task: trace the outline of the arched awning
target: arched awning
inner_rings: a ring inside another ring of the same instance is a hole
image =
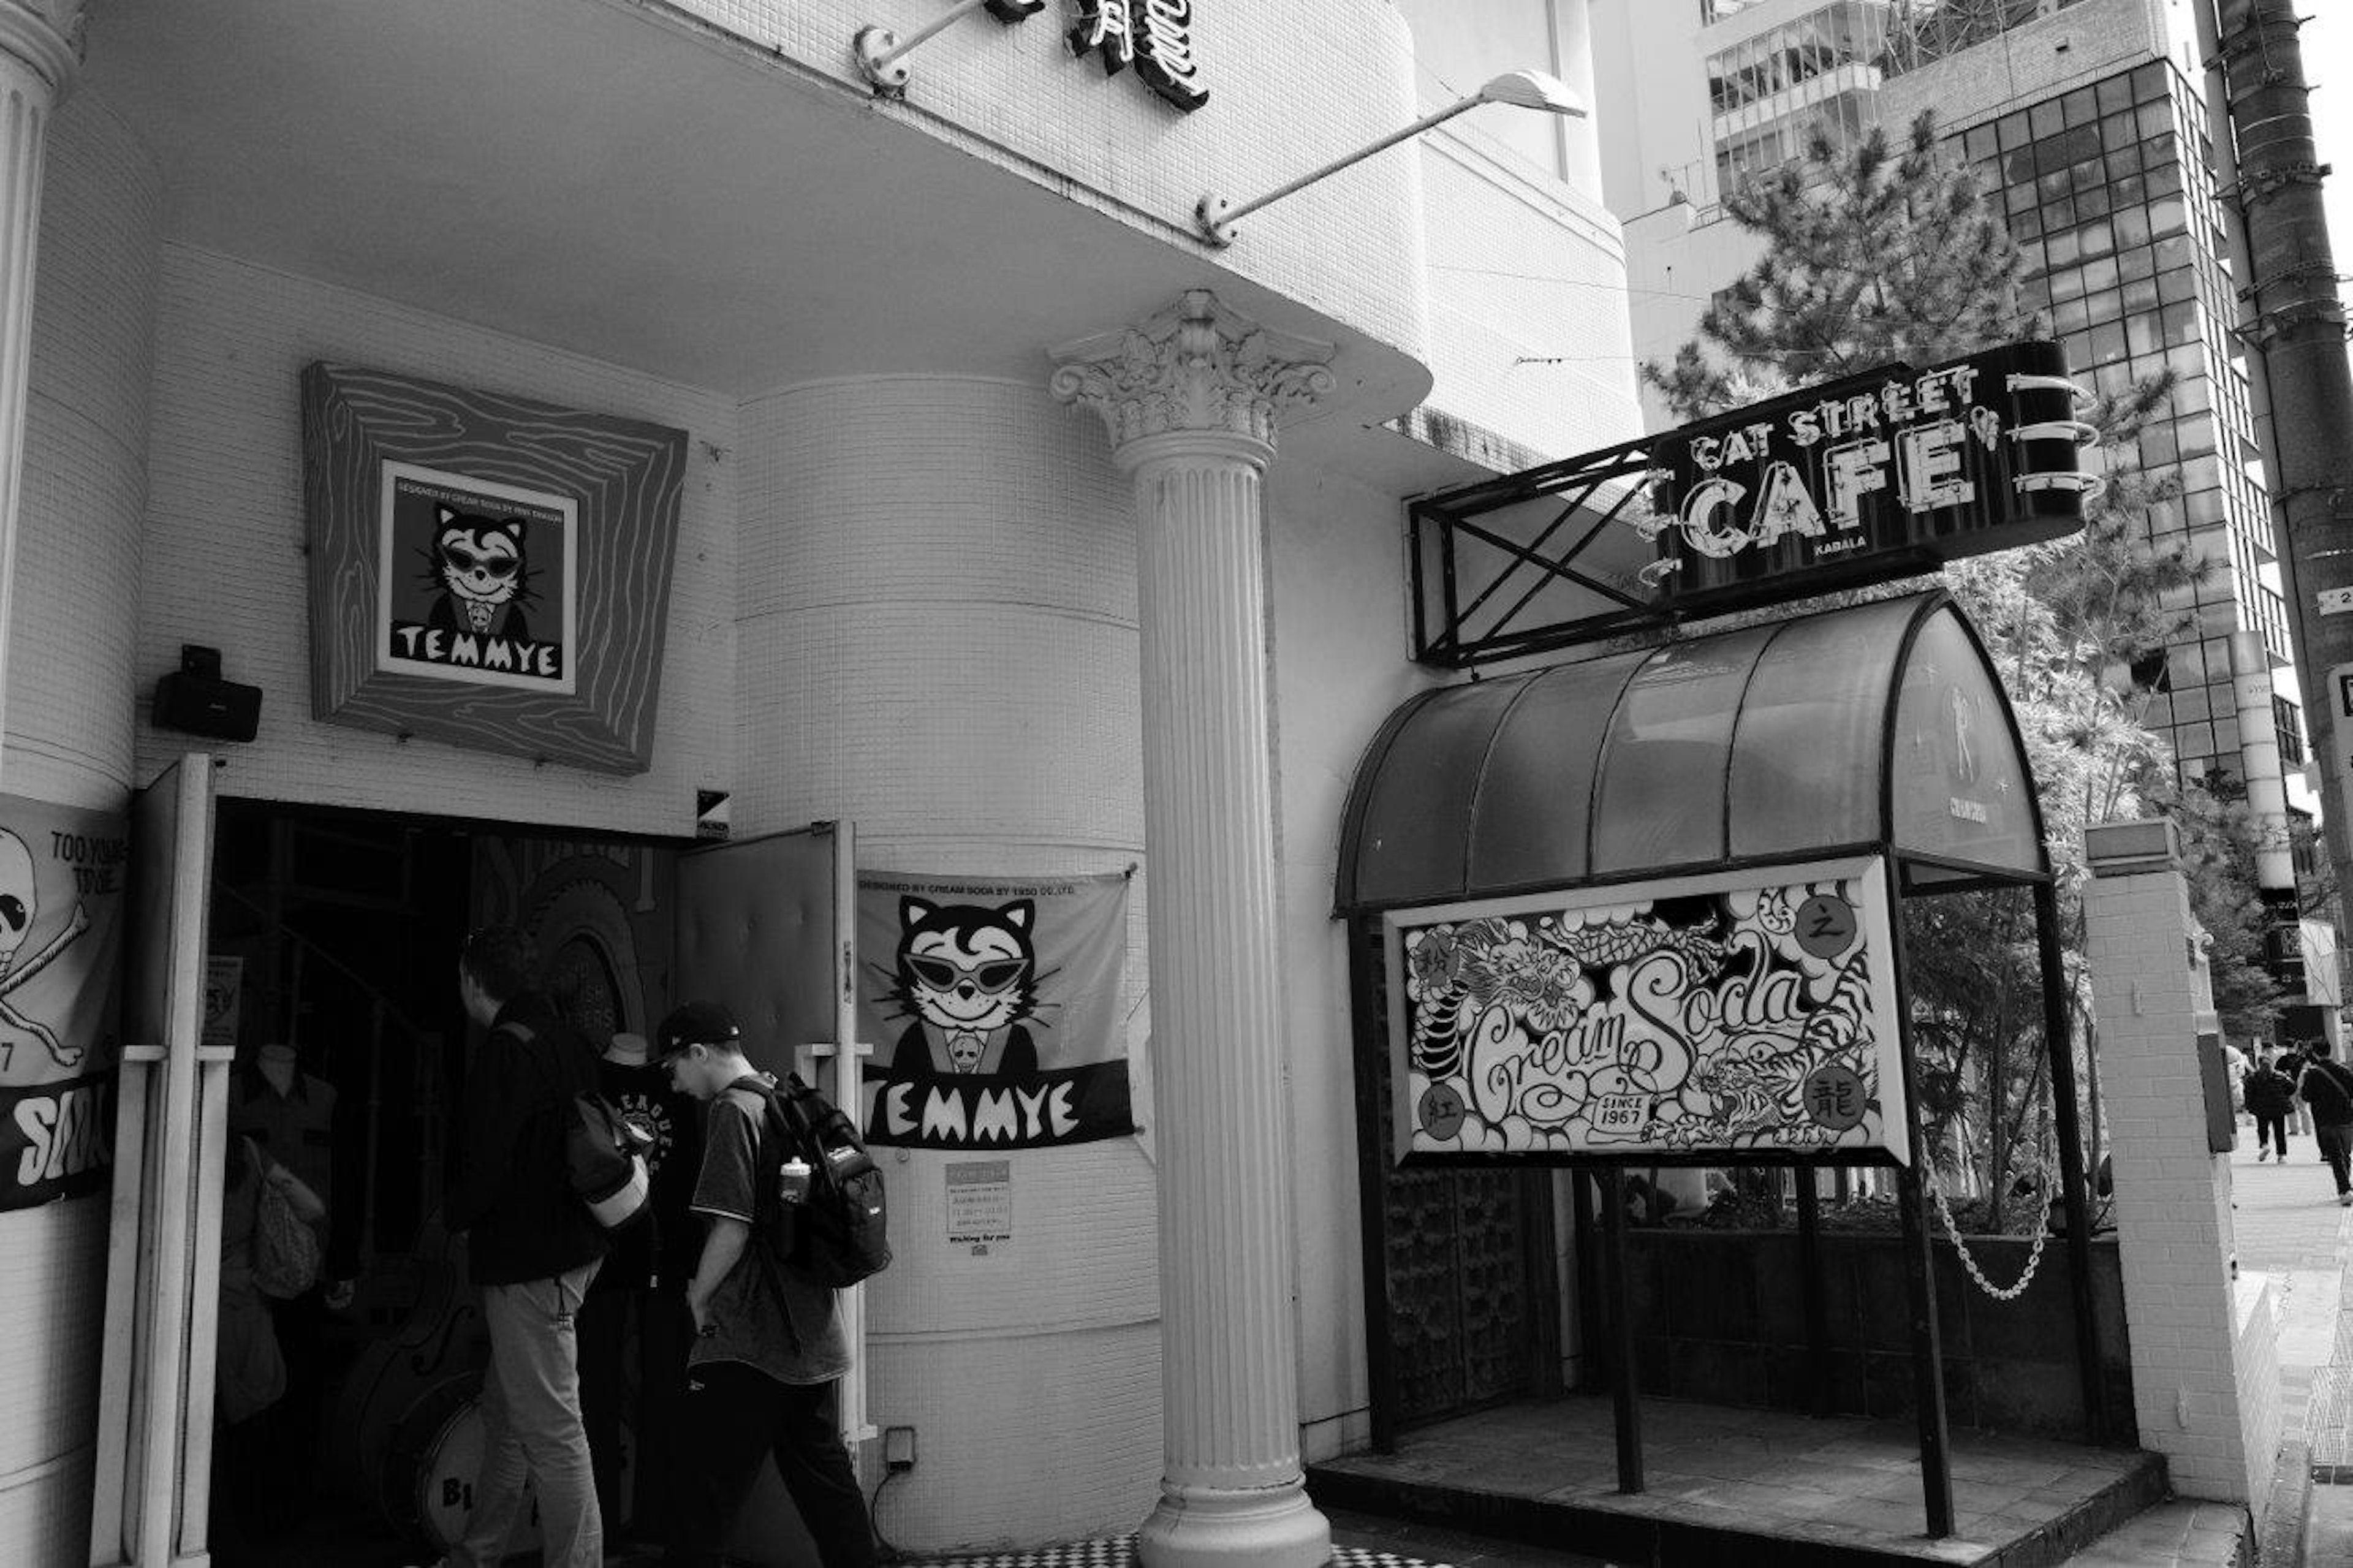
[[[1360,768],[1345,814],[1337,904],[1346,913],[1857,852],[1893,854],[1913,885],[2042,879],[2049,870],[2037,804],[2009,702],[1976,637],[1947,595],[1928,593],[1424,692],[1390,715]]]

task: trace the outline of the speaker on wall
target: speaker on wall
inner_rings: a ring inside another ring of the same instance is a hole
[[[221,678],[219,650],[194,645],[183,645],[181,669],[160,679],[155,689],[153,716],[155,726],[216,739],[249,742],[257,735],[261,690],[259,687],[229,682]]]

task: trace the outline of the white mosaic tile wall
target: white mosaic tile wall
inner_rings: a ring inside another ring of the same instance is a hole
[[[9,633],[7,733],[0,771],[8,793],[77,805],[119,806],[130,780],[133,632],[146,422],[158,183],[154,170],[118,121],[98,106],[69,101],[51,124],[40,237],[13,616]],[[0,1563],[77,1563],[86,1560],[108,1206],[103,1194],[0,1215],[0,1320],[10,1323],[13,1347],[0,1378]]]
[[[1392,6],[1353,0],[1228,0],[1196,7],[1193,35],[1208,103],[1187,116],[1156,98],[1130,72],[1107,81],[1097,60],[1073,58],[1063,43],[1067,6],[1058,0],[1024,23],[1006,26],[983,13],[955,24],[908,57],[915,73],[903,104],[878,106],[996,163],[1037,168],[1064,194],[1190,245],[1192,207],[1207,190],[1246,200],[1416,119],[1409,33]],[[1250,218],[1250,241],[1204,262],[1323,310],[1412,353],[1423,346],[1419,238],[1405,203],[1419,172],[1411,158],[1396,154],[1365,163]],[[864,97],[849,41],[867,22],[911,33],[939,12],[930,0],[681,0],[681,8]]]
[[[334,287],[174,244],[163,251],[144,568],[138,602],[137,669],[145,684],[176,666],[184,641],[220,647],[226,677],[264,689],[259,737],[248,746],[225,742],[224,794],[385,810],[438,809],[452,815],[670,836],[692,833],[696,789],[733,774],[734,404],[729,399]],[[681,426],[690,434],[690,459],[675,561],[653,767],[642,775],[617,777],[315,721],[311,719],[298,374],[320,358]],[[136,771],[142,781],[198,741],[154,730],[140,714]]]
[[[861,868],[1010,875],[1114,871],[1143,858],[1134,533],[1127,481],[1111,468],[1098,425],[1049,400],[1039,384],[910,376],[823,382],[752,403],[744,409],[740,639],[744,696],[735,826],[742,835],[834,816],[856,822]],[[1132,1139],[1020,1154],[1014,1164],[1015,1238],[979,1256],[945,1245],[944,1153],[916,1150],[887,1153],[896,1260],[868,1289],[871,1421],[917,1427],[919,1463],[887,1491],[885,1532],[907,1550],[1033,1542],[1131,1527],[1150,1505],[1160,1467],[1158,1286],[1153,1169]],[[1142,876],[1131,889],[1128,1007],[1141,1002],[1145,981]]]

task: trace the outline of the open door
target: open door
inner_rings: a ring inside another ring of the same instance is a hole
[[[756,1066],[779,1076],[794,1070],[861,1122],[861,1056],[872,1047],[855,1041],[856,925],[854,829],[848,822],[828,823],[689,852],[678,861],[676,1000],[716,1000],[730,1008],[744,1028],[747,1053]],[[863,1289],[841,1290],[839,1304],[853,1362],[841,1384],[839,1414],[845,1440],[852,1448],[872,1434],[867,1424]]]
[[[125,988],[90,1553],[92,1568],[161,1568],[206,1555],[227,1066],[232,1051],[202,1046],[213,815],[213,758],[190,752],[134,797],[131,826],[131,920]]]

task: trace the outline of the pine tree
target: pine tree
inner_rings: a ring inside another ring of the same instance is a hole
[[[2049,322],[2027,302],[2021,257],[1978,173],[1951,156],[1926,112],[1897,142],[1877,128],[1847,147],[1815,130],[1799,157],[1726,195],[1727,216],[1766,242],[1758,262],[1718,294],[1671,363],[1641,367],[1677,417],[1687,420],[1895,362],[1925,366],[2019,339],[2049,335]],[[2105,479],[2078,536],[1958,563],[1940,578],[1978,624],[2018,711],[2066,897],[2064,938],[2080,952],[2084,828],[2123,813],[2168,809],[2204,847],[2188,868],[2201,886],[2192,897],[2227,928],[2233,1010],[2253,1018],[2271,1004],[2262,974],[2239,962],[2253,883],[2227,822],[2175,785],[2162,742],[2140,721],[2166,647],[2196,630],[2190,590],[2212,568],[2182,544],[2155,545],[2147,510],[2179,492],[2176,478],[2139,468],[2137,435],[2171,399],[2170,372],[2079,409],[2098,437],[2091,459]],[[1907,904],[1908,951],[1936,957],[1912,976],[1927,1142],[1940,1152],[1955,1140],[1982,1152],[1963,1157],[1998,1227],[2009,1174],[2048,1134],[2029,1117],[2044,1087],[2040,971],[2031,922],[2000,895],[1963,895]]]

